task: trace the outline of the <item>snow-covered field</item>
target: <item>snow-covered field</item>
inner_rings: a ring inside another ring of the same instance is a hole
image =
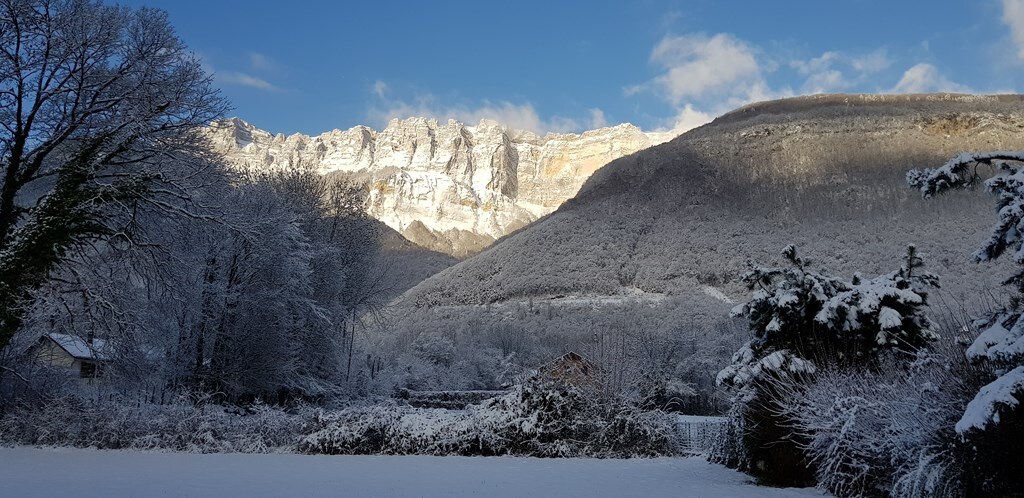
[[[287,454],[204,454],[24,448],[0,448],[0,496],[299,496],[419,496],[544,497],[548,496],[625,497],[763,497],[822,496],[814,490],[762,488],[750,484],[748,477],[697,458],[673,458],[621,460],[401,456],[310,456]]]

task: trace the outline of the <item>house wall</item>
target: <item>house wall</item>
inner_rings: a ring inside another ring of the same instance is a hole
[[[79,366],[79,362],[59,346],[50,340],[44,340],[37,344],[33,349],[33,354],[36,361],[50,365],[74,370],[77,376]]]
[[[582,362],[570,359],[561,359],[547,366],[542,370],[541,375],[548,380],[581,387],[591,387],[596,384],[596,380],[592,366],[589,366]],[[588,370],[584,374],[584,368]]]
[[[81,372],[82,360],[73,357],[57,344],[50,340],[44,340],[33,347],[32,354],[36,361],[50,366],[59,368],[66,369],[68,376],[72,378],[79,384],[84,386],[89,385],[93,385],[103,378],[81,378]]]

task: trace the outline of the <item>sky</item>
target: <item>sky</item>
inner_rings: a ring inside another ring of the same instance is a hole
[[[1016,93],[1024,86],[1024,0],[851,0],[837,1],[595,0],[584,2],[519,0],[514,2],[393,0],[388,2],[219,0],[123,0],[118,4],[165,9],[182,40],[198,55],[233,108],[231,113],[271,132],[316,134],[363,124],[380,129],[391,119],[421,116],[475,123],[484,118],[536,132],[575,132],[628,121],[646,130],[684,131],[749,102],[815,93],[909,93],[944,91],[980,93]]]

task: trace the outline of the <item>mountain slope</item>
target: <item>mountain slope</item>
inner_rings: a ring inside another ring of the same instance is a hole
[[[377,234],[380,245],[376,270],[380,275],[375,291],[381,293],[377,298],[383,302],[390,301],[425,279],[457,263],[455,258],[445,253],[430,250],[411,242],[396,231],[379,221],[372,219],[351,219],[342,223],[341,232],[344,233],[349,229],[346,225],[368,224],[370,230]],[[358,230],[367,230],[365,226]]]
[[[302,135],[273,135],[237,118],[215,123],[210,130],[211,140],[228,161],[241,168],[309,167],[325,174],[351,175],[368,185],[367,212],[419,245],[461,257],[477,252],[498,238],[530,223],[553,210],[574,195],[593,172],[610,161],[648,147],[662,136],[645,134],[639,128],[626,124],[575,134],[549,134],[542,137],[529,132],[508,129],[487,119],[474,126],[421,118],[393,120],[380,132],[361,126],[344,131],[336,130],[313,137]]]
[[[554,213],[500,241],[482,253],[424,281],[405,295],[406,302],[420,306],[456,305],[498,302],[531,296],[661,294],[693,297],[694,307],[724,309],[719,289],[737,299],[746,294],[734,281],[749,257],[767,263],[776,262],[782,246],[796,242],[804,253],[833,272],[874,274],[895,269],[906,244],[917,243],[933,270],[943,276],[947,297],[968,299],[983,288],[994,289],[1004,271],[996,265],[975,265],[969,256],[986,235],[993,216],[993,200],[978,192],[958,193],[927,203],[903,184],[908,168],[938,165],[960,150],[1024,149],[1024,96],[891,95],[887,96],[838,95],[795,98],[746,106],[667,143],[612,162],[592,176],[578,194]]]

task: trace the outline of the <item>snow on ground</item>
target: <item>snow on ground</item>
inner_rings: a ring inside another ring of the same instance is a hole
[[[202,454],[31,448],[0,448],[0,496],[296,496],[388,496],[471,496],[504,497],[523,496],[650,497],[673,496],[716,498],[822,496],[816,490],[763,488],[752,485],[746,476],[696,458],[673,458],[620,460],[402,456],[312,456],[288,454]]]
[[[711,286],[702,286],[702,290],[704,294],[716,299],[727,304],[734,304],[734,300],[727,295],[719,289]]]

